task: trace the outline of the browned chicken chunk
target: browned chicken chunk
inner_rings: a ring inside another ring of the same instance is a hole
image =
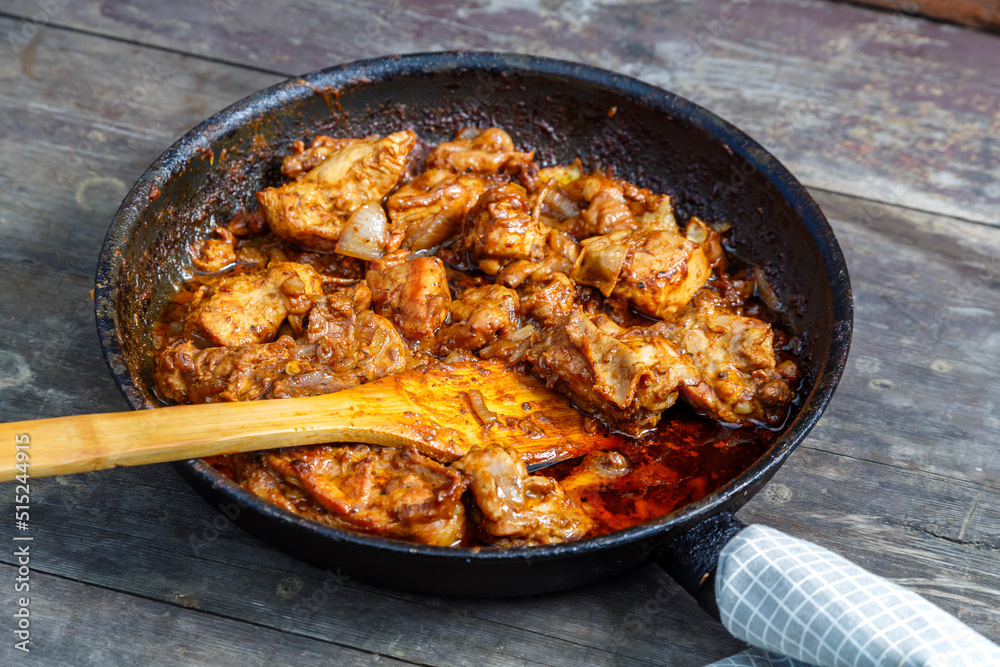
[[[519,299],[517,293],[507,288],[495,285],[466,289],[451,304],[451,323],[443,328],[438,337],[438,354],[445,355],[454,350],[461,349],[471,351],[476,351],[497,340],[500,336],[511,333],[520,327],[519,316]]]
[[[352,288],[345,288],[319,300],[310,312],[307,334],[307,341],[314,345],[317,360],[343,381],[358,384],[406,370],[415,366],[417,362],[399,333],[389,320],[369,310],[371,294],[366,285],[362,283]]]
[[[381,139],[372,139],[348,143],[335,150],[321,163],[300,179],[277,188],[267,188],[257,194],[258,202],[265,213],[271,230],[278,236],[303,248],[327,251],[334,251],[342,229],[352,214],[371,201],[379,204],[397,183],[416,140],[413,131],[402,131]]]
[[[390,239],[386,249],[390,251],[401,247],[408,250],[422,250],[434,247],[454,236],[460,231],[463,218],[476,203],[481,194],[491,185],[484,177],[468,174],[457,174],[444,169],[430,169],[401,187],[389,197],[386,204],[391,222]]]
[[[484,448],[477,446],[452,466],[469,477],[469,485],[483,518],[482,525],[487,540],[499,546],[518,546],[551,544],[581,538],[591,527],[593,522],[576,502],[567,497],[556,480],[542,476],[528,475],[525,464],[516,451],[499,447]]]
[[[359,445],[288,448],[264,453],[263,460],[265,465],[276,472],[287,483],[302,490],[335,520],[334,525],[359,529],[373,534],[441,546],[452,546],[460,543],[465,533],[466,515],[461,499],[467,485],[462,476],[450,468],[419,454],[411,448],[388,448]]]
[[[657,415],[674,404],[680,386],[700,384],[701,377],[694,365],[665,338],[652,335],[649,329],[637,328],[623,329],[603,315],[588,316],[578,309],[571,314],[566,325],[568,335],[590,365],[595,378],[594,389],[598,395],[630,413],[638,409]]]
[[[197,269],[207,272],[219,272],[235,264],[237,260],[237,256],[235,248],[236,238],[230,230],[224,227],[214,229],[215,237],[210,237],[194,244],[190,250],[192,262]]]
[[[468,215],[469,228],[463,243],[470,251],[470,255],[488,275],[496,275],[502,267],[516,260],[526,259],[536,261],[542,259],[547,238],[547,230],[536,220],[532,218],[524,188],[515,184],[506,184],[486,191]]]
[[[685,399],[695,407],[724,422],[741,423],[754,419],[767,423],[773,422],[784,414],[783,408],[792,400],[794,393],[789,382],[798,377],[794,364],[778,368],[772,344],[773,334],[770,326],[759,320],[737,314],[719,303],[711,292],[703,291],[695,300],[674,322],[657,324],[652,328],[669,339],[688,356],[699,370],[711,391],[706,391],[706,387],[693,387],[684,394]]]
[[[553,174],[552,183],[546,190],[545,203],[555,221],[554,225],[564,230],[578,240],[593,236],[609,234],[616,231],[637,229],[677,231],[670,198],[665,195],[658,195],[625,181],[612,178],[596,172],[584,175],[577,175],[577,170],[563,167],[563,171]]]
[[[264,396],[278,378],[309,370],[308,351],[298,345],[291,337],[284,336],[273,342],[265,344],[248,344],[233,348],[219,347],[198,350],[190,341],[181,341],[158,354],[155,376],[162,395],[179,403],[200,403],[255,400]]]
[[[323,278],[311,267],[302,263],[280,262],[260,272],[251,272],[221,279],[196,298],[187,319],[186,331],[199,334],[216,345],[232,347],[253,343],[262,343],[272,340],[286,317],[305,314],[311,306],[313,298],[323,293]]]
[[[403,337],[411,341],[432,342],[435,334],[447,319],[451,300],[445,269],[441,260],[436,257],[422,257],[408,258],[404,252],[371,263],[366,279],[372,295],[372,304],[375,312],[388,318],[399,330]]]
[[[475,128],[467,128],[460,130],[453,141],[439,144],[427,157],[426,166],[430,169],[438,168],[445,169],[458,173],[476,173],[486,175],[494,173],[503,168],[514,168],[529,163],[534,153],[523,153],[516,151],[513,142],[508,134],[496,127],[483,130]]]
[[[285,157],[282,161],[281,172],[286,176],[299,180],[310,171],[328,159],[337,151],[347,145],[359,142],[364,140],[353,138],[338,138],[322,135],[316,137],[309,147],[305,147],[303,141],[297,141],[292,144],[292,154]]]
[[[705,254],[699,245],[673,232],[656,230],[640,232],[619,231],[603,236],[588,238],[582,244],[582,250],[570,277],[579,282],[596,287],[605,295],[627,300],[633,308],[651,317],[670,319],[689,302],[691,298],[705,283],[711,274],[711,267]]]
[[[527,286],[521,290],[522,296],[521,307],[524,314],[538,320],[546,326],[559,326],[564,323],[572,311],[576,302],[577,288],[573,281],[562,272],[553,274],[541,281],[533,281]]]

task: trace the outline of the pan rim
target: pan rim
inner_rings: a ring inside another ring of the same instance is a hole
[[[95,311],[102,352],[119,389],[132,409],[152,408],[126,366],[114,309],[115,282],[122,270],[121,240],[130,236],[117,231],[137,228],[141,212],[149,202],[150,188],[177,173],[186,161],[183,156],[210,148],[213,143],[257,115],[273,112],[299,98],[397,77],[416,76],[448,70],[482,70],[531,75],[548,75],[601,88],[664,112],[701,129],[748,162],[778,189],[806,228],[823,265],[831,306],[830,319],[834,328],[815,381],[800,410],[765,454],[731,481],[700,500],[633,527],[582,540],[553,545],[504,548],[437,547],[363,534],[323,525],[274,506],[237,485],[199,459],[175,463],[185,477],[191,475],[254,511],[319,535],[334,543],[351,543],[406,554],[419,554],[441,558],[490,561],[560,559],[645,540],[665,540],[672,534],[722,511],[738,509],[771,477],[814,426],[831,399],[845,367],[853,328],[853,304],[846,262],[827,219],[803,185],[769,152],[738,128],[688,99],[634,78],[576,62],[512,53],[484,51],[444,51],[393,55],[354,61],[290,78],[245,97],[196,125],[165,151],[137,180],[112,220],[100,254],[95,281]]]

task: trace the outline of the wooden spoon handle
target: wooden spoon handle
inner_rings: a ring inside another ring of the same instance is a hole
[[[175,406],[151,410],[74,416],[0,424],[0,481],[9,481],[26,470],[34,477],[68,474],[128,465],[140,465],[260,449],[348,441],[382,445],[399,445],[414,442],[401,426],[388,423],[385,416],[407,406],[393,404],[393,397],[378,394],[378,411],[360,409],[371,391],[362,386],[344,392],[299,399]]]

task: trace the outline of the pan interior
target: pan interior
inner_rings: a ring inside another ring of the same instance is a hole
[[[521,150],[531,149],[544,166],[581,158],[587,167],[614,168],[615,175],[673,197],[681,221],[693,215],[734,225],[728,236],[733,252],[744,261],[761,264],[788,309],[786,326],[802,337],[803,401],[794,408],[787,434],[772,448],[771,460],[759,466],[723,504],[739,506],[763,483],[816,420],[839,378],[850,330],[850,298],[839,250],[821,213],[799,184],[764,151],[734,128],[688,101],[617,75],[554,61],[484,54],[442,54],[373,61],[319,72],[258,93],[209,119],[174,145],[138,181],[112,222],[99,265],[96,295],[99,330],[108,363],[133,409],[156,407],[151,330],[168,300],[190,273],[187,245],[225,223],[237,212],[255,208],[254,192],[281,182],[280,162],[294,140],[309,141],[318,134],[359,137],[410,128],[432,143],[448,139],[462,126],[498,126],[508,131]],[[189,463],[198,475],[213,475],[204,465]],[[690,517],[721,505],[712,499]],[[843,285],[832,282],[838,270],[843,272]]]

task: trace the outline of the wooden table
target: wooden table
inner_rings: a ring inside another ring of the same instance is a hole
[[[839,391],[817,428],[741,516],[817,542],[929,598],[994,641],[1000,640],[1000,128],[1000,36],[821,0],[666,3],[620,0],[488,1],[453,9],[440,2],[303,2],[280,7],[262,0],[157,3],[2,0],[0,11],[0,414],[3,421],[126,409],[100,354],[89,292],[102,239],[119,201],[146,166],[190,126],[241,97],[290,76],[355,59],[388,53],[463,48],[519,51],[572,59],[626,73],[682,94],[737,124],[768,147],[809,187],[832,222],[849,263],[857,307],[853,352]],[[14,516],[8,514],[0,557],[0,664],[26,658],[45,665],[170,664],[268,665],[273,664],[705,664],[744,648],[654,566],[585,589],[534,598],[498,601],[439,599],[391,591],[306,566],[236,530],[164,465],[35,481],[30,484],[30,657],[13,649],[12,618],[17,605]],[[13,510],[15,487],[0,486],[5,511]]]

